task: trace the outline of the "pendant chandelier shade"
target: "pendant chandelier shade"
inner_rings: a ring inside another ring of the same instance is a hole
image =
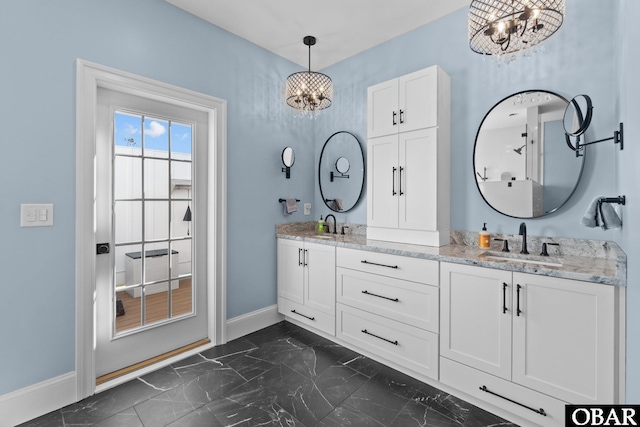
[[[562,25],[565,12],[565,0],[473,0],[469,9],[469,43],[471,50],[480,54],[497,56],[508,55],[534,47],[555,33]]]
[[[289,106],[304,113],[313,113],[328,108],[332,103],[333,94],[332,81],[330,77],[325,74],[311,71],[311,46],[315,45],[316,41],[315,37],[311,36],[305,36],[302,42],[309,47],[309,67],[308,71],[299,72],[291,74],[287,79],[286,90],[286,101]]]

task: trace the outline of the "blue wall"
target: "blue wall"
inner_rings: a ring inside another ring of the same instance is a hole
[[[0,122],[1,130],[0,181],[0,262],[2,274],[0,281],[0,395],[75,370],[75,60],[80,58],[228,100],[228,318],[233,317],[276,303],[276,267],[274,223],[304,220],[301,212],[285,218],[277,198],[294,196],[304,201],[313,201],[314,169],[312,122],[296,120],[282,100],[286,76],[302,68],[160,0],[61,1],[5,0],[0,3],[0,38],[2,57],[0,72]],[[54,203],[54,226],[45,228],[19,228],[20,203]],[[297,154],[291,180],[286,180],[281,170],[280,154],[285,145],[294,146]]]
[[[590,94],[595,106],[595,117],[586,139],[608,137],[618,121],[627,118],[629,141],[623,153],[604,143],[590,147],[582,180],[573,198],[556,214],[527,222],[530,234],[619,241],[629,256],[628,323],[628,361],[640,360],[640,307],[639,268],[633,264],[640,258],[639,229],[628,219],[638,215],[638,150],[631,141],[638,131],[637,85],[632,72],[640,66],[628,40],[640,40],[640,35],[632,20],[640,8],[633,0],[606,2],[595,0],[567,0],[567,16],[561,30],[544,44],[544,52],[502,67],[469,51],[467,43],[467,13],[464,9],[323,70],[334,79],[335,101],[316,122],[294,119],[282,101],[284,79],[301,68],[164,2],[153,0],[94,2],[75,0],[48,2],[32,0],[6,0],[0,3],[0,35],[3,57],[0,73],[0,121],[2,132],[0,168],[0,186],[0,257],[3,274],[0,284],[0,341],[4,347],[21,351],[3,352],[0,361],[0,395],[74,370],[75,272],[75,58],[81,58],[219,97],[228,100],[228,318],[244,314],[276,303],[274,223],[306,220],[326,213],[317,188],[315,167],[324,141],[337,130],[349,130],[366,144],[366,87],[437,63],[451,76],[452,98],[452,229],[476,231],[486,221],[492,232],[515,233],[520,221],[496,213],[484,203],[473,181],[472,158],[475,133],[486,111],[508,94],[531,88],[548,89],[568,98],[581,93]],[[625,228],[611,232],[581,227],[578,222],[591,199],[598,194],[610,196],[626,193]],[[55,227],[24,230],[18,226],[20,203],[55,203]],[[310,218],[298,213],[285,218],[276,199],[289,196],[314,203],[314,212]],[[640,402],[640,365],[628,363],[628,402]],[[286,144],[296,148],[296,160],[290,181],[280,171],[280,152]],[[366,203],[364,199],[352,212],[336,215],[339,221],[366,223]]]

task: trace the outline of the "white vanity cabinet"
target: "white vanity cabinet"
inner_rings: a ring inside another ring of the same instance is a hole
[[[335,268],[336,264],[335,247],[327,245],[284,239],[277,239],[277,263],[278,311],[282,314],[288,316],[331,335],[335,335]]]
[[[337,301],[336,336],[342,340],[399,365],[431,378],[438,379],[438,323],[439,315],[438,262],[434,261],[344,248],[337,248]]]
[[[367,199],[367,237],[373,239],[434,246],[441,246],[449,243],[450,223],[450,179],[449,78],[437,65],[369,88],[368,95],[367,185],[369,192]],[[396,125],[379,124],[390,122],[394,113],[398,119]]]
[[[369,87],[367,91],[367,137],[371,138],[430,127],[438,125],[439,102],[449,101],[439,99],[438,83],[444,77],[437,75],[443,71],[437,66],[433,66]]]
[[[585,282],[442,262],[441,267],[441,314],[440,331],[441,381],[446,384],[541,425],[563,425],[565,404],[604,404],[617,402],[617,364],[616,287]]]

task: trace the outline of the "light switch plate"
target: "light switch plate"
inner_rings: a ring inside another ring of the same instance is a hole
[[[53,204],[21,204],[20,227],[28,227],[53,226]]]
[[[311,213],[311,203],[304,203],[304,215],[310,215]]]

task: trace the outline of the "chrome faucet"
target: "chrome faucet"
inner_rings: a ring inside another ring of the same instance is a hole
[[[333,234],[337,234],[337,224],[335,216],[332,214],[330,214],[325,216],[325,222],[329,223],[328,222],[329,217],[332,217],[334,222],[334,225]],[[328,231],[330,232],[330,228]]]
[[[522,239],[522,248],[520,252],[522,254],[529,254],[528,250],[527,249],[527,233],[525,221],[520,224],[519,233],[519,235],[523,236]]]

